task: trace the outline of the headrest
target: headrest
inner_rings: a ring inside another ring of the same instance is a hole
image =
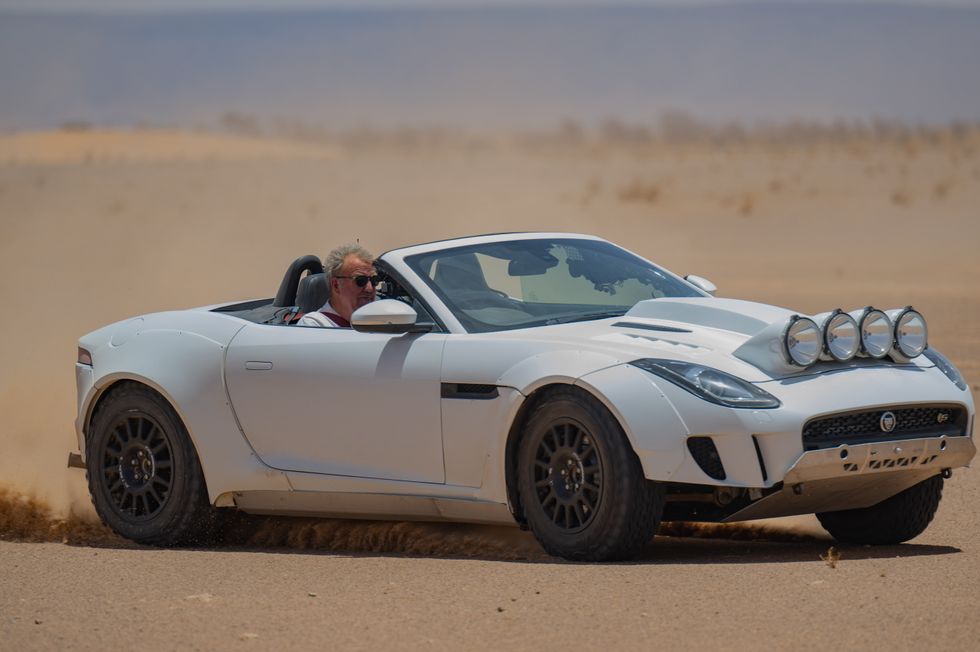
[[[282,280],[273,303],[274,307],[282,307],[293,306],[295,301],[299,279],[304,271],[311,273],[320,273],[324,271],[323,265],[319,258],[313,255],[306,255],[298,258],[291,263]]]
[[[325,273],[315,273],[306,275],[300,280],[296,297],[296,304],[302,313],[319,311],[329,298],[329,290]]]
[[[434,279],[435,283],[442,289],[448,292],[461,291],[486,291],[488,287],[481,267],[474,253],[465,253],[449,257],[440,258],[437,263]]]

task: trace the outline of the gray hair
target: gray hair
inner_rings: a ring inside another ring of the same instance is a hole
[[[373,255],[363,247],[358,244],[344,244],[330,251],[324,260],[324,270],[327,276],[329,288],[329,280],[341,273],[345,260],[352,255],[362,260],[368,264],[373,265],[375,259]]]

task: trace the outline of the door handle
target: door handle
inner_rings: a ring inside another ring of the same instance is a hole
[[[246,361],[245,366],[246,370],[271,370],[273,367],[273,363],[269,361]]]

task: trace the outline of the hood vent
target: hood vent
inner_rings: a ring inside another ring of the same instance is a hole
[[[683,333],[691,333],[691,330],[682,328],[664,325],[652,324],[637,322],[628,322],[622,321],[612,324],[613,327],[617,327],[638,329],[662,332]]]

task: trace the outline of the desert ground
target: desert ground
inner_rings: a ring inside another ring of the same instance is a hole
[[[976,393],[980,379],[980,129],[950,129],[894,134],[827,133],[778,138],[694,139],[683,142],[514,137],[414,139],[378,136],[315,143],[171,130],[73,130],[0,135],[0,294],[9,314],[0,325],[0,649],[88,649],[125,646],[144,650],[321,647],[414,649],[608,647],[855,649],[975,649],[980,636],[971,616],[980,580],[980,474],[966,468],[948,481],[937,518],[925,533],[905,545],[874,548],[835,545],[809,516],[756,525],[694,529],[667,524],[639,561],[627,564],[572,564],[548,557],[526,531],[478,526],[259,519],[210,548],[163,550],[128,544],[96,524],[80,471],[64,468],[74,440],[76,338],[100,325],[140,313],[273,295],[288,263],[303,253],[323,255],[336,244],[356,240],[377,253],[405,244],[481,232],[551,230],[594,233],[619,243],[681,274],[695,273],[715,281],[721,295],[768,302],[811,313],[842,307],[913,305],[929,318],[931,343],[955,361]]]

